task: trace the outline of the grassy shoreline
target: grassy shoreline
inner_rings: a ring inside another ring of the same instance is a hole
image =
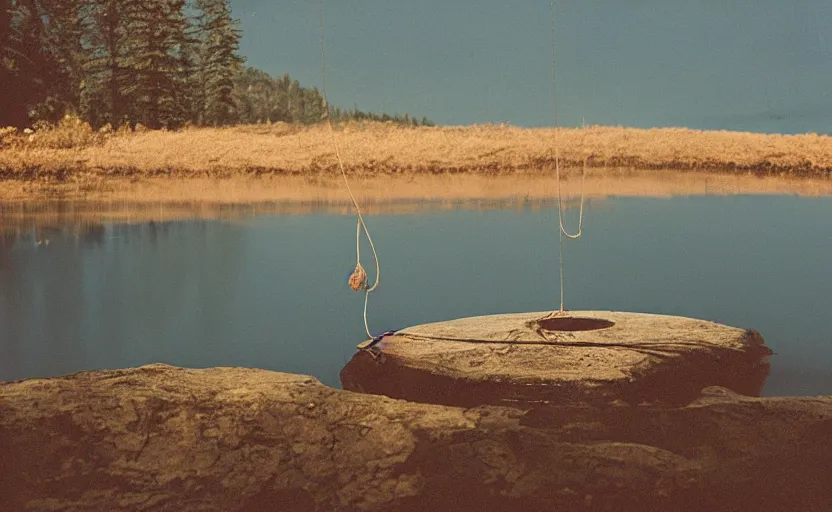
[[[30,136],[16,136],[15,143],[0,146],[0,198],[7,201],[44,198],[95,199],[175,200],[266,201],[325,196],[339,187],[339,173],[326,125],[302,126],[276,124],[218,128],[202,128],[171,132],[88,134],[75,143],[71,133],[61,135],[36,133]],[[442,196],[446,192],[444,183],[456,177],[463,182],[467,176],[530,181],[550,179],[555,158],[554,129],[487,125],[464,127],[405,127],[380,123],[339,125],[335,135],[348,173],[360,181],[375,183],[375,195],[404,183],[423,180],[418,197]],[[643,129],[600,127],[559,129],[556,135],[563,168],[581,167],[585,158],[592,175],[624,175],[621,169],[629,170],[762,176],[786,179],[809,178],[824,183],[832,176],[832,137],[823,135],[778,135],[674,129]],[[523,185],[512,187],[503,182],[496,187],[521,196]],[[430,177],[439,178],[438,189],[431,192]],[[467,184],[455,186],[465,197]]]
[[[114,134],[87,142],[88,146],[54,149],[37,144],[40,133],[32,134],[32,144],[19,144],[0,151],[0,175],[3,179],[62,178],[85,173],[113,176],[172,176],[289,175],[329,174],[338,170],[326,125],[298,126],[280,123],[223,128],[196,128],[174,132],[160,131]],[[558,133],[559,156],[565,166],[578,166],[586,157],[589,167],[690,170],[742,170],[756,173],[825,176],[832,174],[832,137],[818,134],[788,135],[678,129],[640,129],[607,127],[559,128]],[[552,165],[555,157],[554,129],[487,125],[464,127],[406,127],[380,123],[338,125],[336,135],[348,172],[362,174],[483,173],[509,173],[539,169]],[[72,141],[61,140],[60,145],[71,145]]]

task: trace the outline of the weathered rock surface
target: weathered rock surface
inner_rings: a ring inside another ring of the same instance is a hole
[[[759,396],[769,369],[767,357],[771,354],[758,333],[701,320],[663,315],[596,311],[575,311],[568,316],[539,321],[546,313],[507,314],[468,318],[410,327],[385,338],[373,352],[360,351],[342,371],[341,378],[344,389],[430,403],[468,407],[480,405],[540,402],[601,404],[620,399],[635,404],[646,402],[680,405],[690,402],[706,386],[722,386],[750,396]]]
[[[136,369],[82,373],[60,378],[0,383],[0,510],[97,511],[143,510],[188,511],[494,510],[529,511],[554,510],[779,510],[832,511],[832,489],[828,484],[832,460],[832,397],[759,399],[740,396],[720,388],[709,388],[700,399],[684,407],[543,407],[526,413],[514,408],[485,407],[465,409],[413,403],[331,389],[308,377],[247,369],[184,370],[159,364]]]

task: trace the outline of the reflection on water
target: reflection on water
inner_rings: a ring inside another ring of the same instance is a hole
[[[0,380],[61,374],[86,369],[135,366],[157,361],[183,366],[249,366],[316,375],[326,384],[338,386],[339,372],[363,338],[362,297],[349,291],[345,278],[354,265],[354,219],[346,214],[310,213],[247,217],[233,221],[196,220],[116,224],[75,223],[54,228],[42,223],[3,225],[0,246]],[[589,205],[584,239],[565,248],[567,308],[650,312],[688,316],[759,330],[775,353],[763,395],[832,393],[832,338],[826,324],[830,293],[829,256],[832,252],[832,200],[826,198],[740,197],[613,198]],[[428,210],[399,215],[376,215],[368,218],[382,261],[382,286],[370,301],[370,327],[377,332],[426,322],[493,313],[543,310],[557,306],[556,213],[550,208],[533,208],[521,202],[506,210]]]

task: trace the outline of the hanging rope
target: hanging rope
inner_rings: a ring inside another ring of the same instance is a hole
[[[555,0],[551,1],[552,49],[552,86],[553,108],[554,134],[553,140],[555,148],[555,164],[558,200],[559,241],[559,273],[560,295],[560,306],[558,311],[552,312],[549,317],[565,313],[564,304],[563,251],[564,235],[568,239],[579,239],[582,235],[582,226],[585,197],[584,192],[584,185],[586,173],[586,158],[583,162],[581,184],[581,194],[578,229],[575,234],[571,234],[564,228],[560,170],[559,164],[558,123],[558,117],[556,95],[556,45]]]
[[[363,318],[366,334],[372,339],[376,338],[370,332],[367,319],[367,311],[369,295],[378,287],[380,279],[380,265],[376,250],[368,229],[365,223],[358,203],[350,186],[338,145],[329,108],[326,83],[326,70],[324,24],[324,0],[320,0],[320,41],[323,83],[322,90],[325,112],[331,140],[338,163],[339,168],[350,197],[355,208],[357,221],[356,236],[356,257],[357,263],[355,269],[349,278],[349,285],[355,291],[364,291],[365,295],[364,302]],[[361,263],[360,242],[362,229],[366,236],[373,253],[376,269],[375,281],[370,287],[367,274]]]

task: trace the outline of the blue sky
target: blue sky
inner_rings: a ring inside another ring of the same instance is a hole
[[[747,2],[720,0],[556,0],[557,30],[557,101],[561,125],[599,124],[644,127],[664,126],[794,133],[832,131],[832,0],[755,0]],[[480,0],[397,2],[378,0],[326,0],[326,28],[329,102],[340,106],[424,116],[442,124],[509,123],[524,126],[552,125],[551,38],[549,0],[500,1]],[[251,65],[273,74],[289,73],[306,86],[321,86],[318,0],[231,0],[234,16],[240,18],[243,32],[241,51]]]

